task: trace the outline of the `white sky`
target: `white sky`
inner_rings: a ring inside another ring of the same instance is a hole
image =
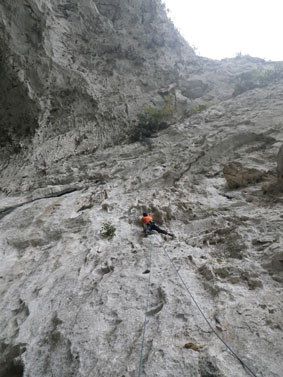
[[[235,57],[237,53],[248,54],[255,57],[259,57],[268,60],[279,60],[283,61],[283,0],[163,0],[169,10],[169,16],[189,44],[197,48],[197,54],[203,56],[215,59],[222,59],[228,57]]]

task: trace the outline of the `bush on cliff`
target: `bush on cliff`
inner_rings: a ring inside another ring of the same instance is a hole
[[[141,141],[145,139],[153,136],[153,134],[163,129],[166,129],[169,125],[168,120],[173,113],[172,104],[173,100],[171,96],[165,96],[164,99],[165,104],[161,109],[157,109],[150,106],[146,106],[143,113],[137,113],[137,125],[133,131],[130,137],[130,142],[134,142]]]
[[[235,87],[233,94],[234,97],[249,90],[259,87],[264,87],[271,83],[274,83],[278,81],[283,79],[283,63],[278,63],[272,68],[253,70],[246,72],[241,74],[236,78]]]

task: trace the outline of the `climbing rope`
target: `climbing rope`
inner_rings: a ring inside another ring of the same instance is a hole
[[[232,354],[241,364],[249,373],[255,377],[257,377],[257,376],[240,358],[231,348],[222,338],[216,331],[211,324],[203,312],[193,296],[182,277],[176,267],[166,250],[164,246],[162,246],[165,254],[168,258],[170,262],[175,270],[177,274],[191,298],[197,307],[201,314],[212,331],[217,337],[226,347]]]
[[[152,255],[152,249],[150,246],[149,270],[148,282],[147,291],[146,306],[144,318],[144,323],[143,327],[142,340],[140,355],[139,366],[138,377],[142,376],[141,375],[142,369],[142,362],[144,346],[145,337],[146,327],[147,315],[149,304],[150,293],[151,277],[151,273]]]

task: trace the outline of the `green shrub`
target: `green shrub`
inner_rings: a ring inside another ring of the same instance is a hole
[[[172,96],[168,95],[163,98],[165,103],[161,109],[157,109],[150,106],[146,106],[143,113],[137,113],[137,127],[133,131],[132,135],[130,137],[130,141],[133,142],[140,141],[146,138],[150,137],[155,133],[159,131],[168,127],[169,125],[166,120],[173,114],[172,106],[173,100]]]
[[[189,117],[202,111],[206,110],[208,107],[208,105],[206,104],[200,104],[192,108],[187,112],[187,116]]]
[[[115,226],[114,226],[109,222],[105,222],[100,230],[100,234],[105,238],[112,239],[114,237],[116,230]]]
[[[283,65],[281,62],[276,64],[271,68],[261,69],[248,71],[241,74],[237,76],[235,84],[235,88],[232,96],[236,96],[240,94],[245,92],[245,91],[260,87],[264,87],[271,83],[275,83],[279,80],[283,79]]]

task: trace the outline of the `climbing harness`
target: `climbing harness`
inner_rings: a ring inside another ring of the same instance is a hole
[[[150,247],[149,267],[148,283],[147,290],[146,306],[144,318],[144,323],[143,327],[142,340],[140,355],[139,366],[138,377],[142,376],[141,375],[142,369],[142,362],[144,346],[145,337],[146,327],[147,315],[149,304],[150,292],[151,278],[151,274],[152,254],[152,248]]]
[[[215,330],[205,315],[196,301],[179,272],[169,255],[166,250],[164,246],[162,246],[163,249],[165,254],[168,258],[173,267],[186,290],[189,294],[194,303],[197,307],[201,314],[212,331],[217,337],[226,347],[232,354],[241,364],[249,373],[255,377],[257,377],[257,376],[240,358],[230,347]]]

